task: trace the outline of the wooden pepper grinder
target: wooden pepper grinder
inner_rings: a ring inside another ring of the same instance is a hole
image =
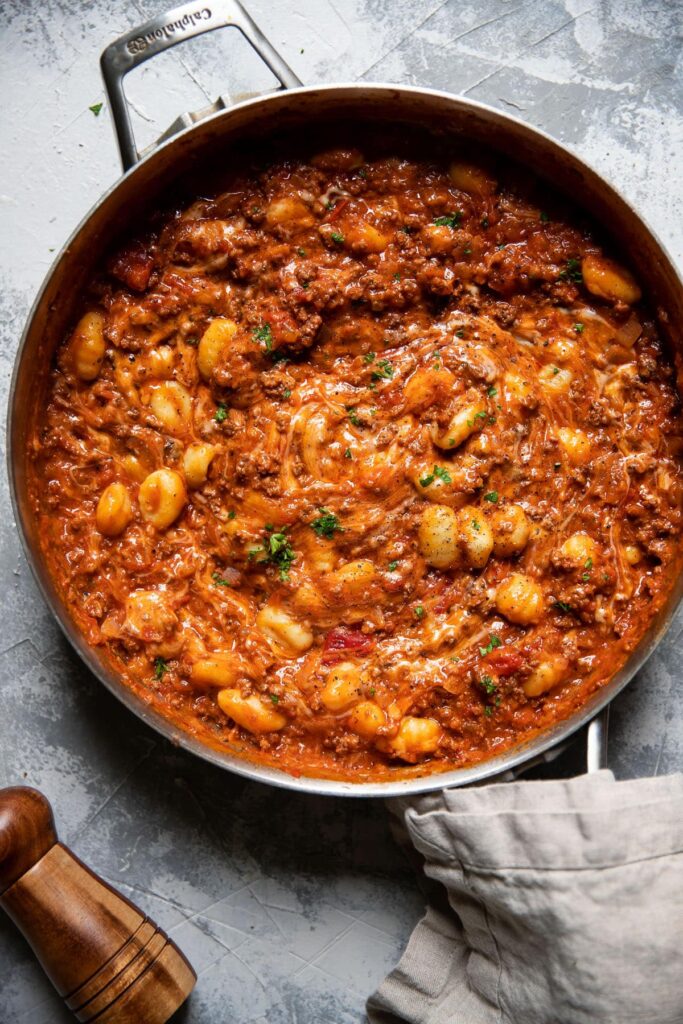
[[[37,790],[26,787],[0,789],[0,904],[26,937],[50,980],[80,1022],[90,1022],[96,1017],[98,1024],[164,1024],[192,991],[197,977],[182,953],[141,911],[96,876],[58,841],[50,803]]]

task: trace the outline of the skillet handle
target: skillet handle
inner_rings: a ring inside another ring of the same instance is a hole
[[[586,751],[587,773],[593,773],[607,767],[607,745],[609,718],[609,703],[592,719],[588,726],[586,736]]]
[[[183,41],[219,28],[234,27],[238,29],[273,73],[283,88],[293,88],[303,84],[271,45],[238,0],[207,0],[211,6],[203,6],[200,1],[176,7],[119,37],[104,50],[100,63],[114,123],[124,170],[128,170],[141,158],[136,145],[123,85],[125,75],[140,64]],[[166,135],[172,134],[199,119],[198,115],[184,114],[177,120]],[[226,105],[220,100],[208,111],[203,111],[202,116]]]

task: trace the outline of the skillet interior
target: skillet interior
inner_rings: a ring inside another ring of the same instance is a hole
[[[661,246],[628,205],[594,173],[555,143],[521,123],[488,109],[441,93],[385,86],[336,86],[319,89],[302,89],[242,104],[195,126],[167,143],[126,175],[103,199],[77,229],[58,258],[37,299],[16,361],[9,413],[9,459],[14,503],[27,554],[44,594],[70,641],[92,670],[128,707],[160,732],[199,755],[248,777],[291,788],[342,795],[402,794],[473,782],[505,770],[537,755],[576,730],[625,685],[652,650],[666,628],[680,598],[683,585],[680,577],[670,598],[625,666],[578,714],[506,754],[470,768],[392,782],[357,784],[305,777],[297,778],[209,747],[186,734],[124,686],[98,653],[84,643],[55,591],[41,557],[26,493],[26,443],[34,413],[44,397],[52,355],[64,337],[86,278],[115,239],[114,224],[119,235],[148,215],[149,209],[179,176],[191,175],[212,164],[218,154],[249,141],[301,128],[314,133],[316,122],[327,129],[335,119],[384,124],[428,127],[436,134],[465,137],[511,157],[579,205],[611,236],[616,253],[634,266],[660,316],[660,326],[681,368],[675,328],[683,322],[683,287]]]

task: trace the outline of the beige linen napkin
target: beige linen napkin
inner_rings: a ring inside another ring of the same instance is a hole
[[[393,802],[392,810],[402,818],[413,844],[424,858],[426,874],[444,885],[450,906],[431,906],[413,933],[401,961],[368,1001],[367,1011],[372,1024],[683,1024],[683,775],[617,782],[608,770],[568,780],[505,783],[437,793]]]

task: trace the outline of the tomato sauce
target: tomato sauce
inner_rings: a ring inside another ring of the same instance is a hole
[[[560,204],[486,157],[388,155],[369,146],[308,152],[227,172],[219,186],[161,216],[112,255],[82,299],[82,318],[57,354],[47,399],[37,410],[30,452],[32,500],[46,559],[77,625],[132,688],[184,729],[211,744],[292,772],[366,781],[445,770],[487,759],[570,715],[613,675],[642,637],[679,570],[681,519],[681,411],[671,366],[636,282]]]

